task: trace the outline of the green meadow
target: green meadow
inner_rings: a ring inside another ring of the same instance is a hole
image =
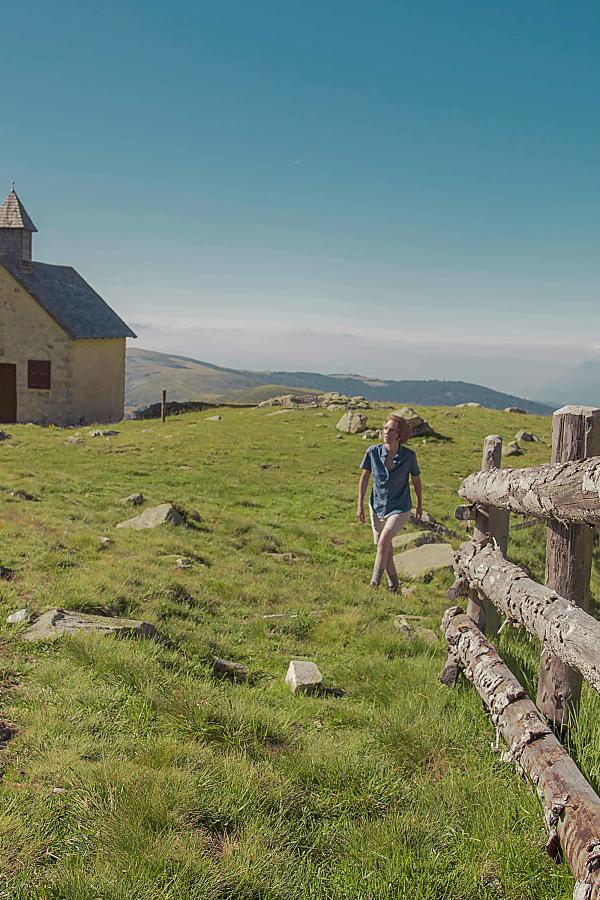
[[[373,556],[370,528],[355,521],[357,468],[367,444],[358,436],[337,436],[338,413],[308,410],[272,415],[269,409],[224,409],[155,421],[123,422],[114,438],[92,437],[82,428],[80,443],[64,444],[72,430],[9,425],[10,439],[0,444],[0,670],[4,747],[0,751],[0,897],[82,900],[345,900],[569,899],[574,884],[565,865],[552,862],[543,851],[546,837],[539,801],[528,785],[491,748],[496,737],[474,690],[463,680],[453,692],[437,681],[446,656],[439,626],[452,574],[439,574],[401,596],[367,590]],[[509,463],[532,466],[549,460],[551,419],[480,409],[430,408],[419,410],[443,438],[412,439],[422,470],[425,509],[452,530],[454,547],[465,538],[465,528],[452,518],[460,480],[480,466],[484,435],[499,432],[508,444],[519,428],[529,428],[542,439]],[[37,614],[50,606],[143,619],[157,626],[164,642],[83,635],[34,645],[19,639],[23,626],[6,625],[6,614],[25,606]],[[115,529],[116,523],[141,511],[123,506],[122,498],[139,490],[150,507],[170,500],[201,517],[186,527],[136,532]],[[573,750],[591,782],[600,781],[600,702],[586,690]],[[534,692],[539,647],[521,633],[506,628],[499,640],[503,656]],[[343,696],[293,696],[284,681],[289,660],[315,660],[328,686],[343,690]],[[543,580],[544,528],[511,530],[509,555]],[[436,645],[403,636],[393,625],[400,613],[423,616],[422,623],[440,634]],[[247,684],[232,684],[213,675],[213,656],[245,663],[250,674]],[[177,570],[175,560],[191,557],[193,568]],[[17,500],[9,491],[24,490],[37,499]],[[385,411],[372,410],[369,423],[378,426]]]

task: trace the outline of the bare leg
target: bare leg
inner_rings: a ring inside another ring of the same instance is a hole
[[[390,530],[385,526],[379,536],[373,573],[371,583],[375,585],[379,583],[384,572],[386,572],[391,558],[391,564],[393,567],[393,557],[392,536]]]
[[[390,587],[397,588],[399,584],[399,581],[397,571],[395,567],[393,556],[394,554],[393,546],[390,542],[390,546],[385,569],[388,579],[388,583]]]

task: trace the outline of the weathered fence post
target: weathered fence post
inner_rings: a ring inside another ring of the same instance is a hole
[[[165,389],[163,389],[161,399],[161,421],[164,423],[166,419],[166,393],[167,393]]]
[[[548,523],[546,562],[546,586],[574,604],[590,612],[590,599],[589,588],[592,554],[593,528],[587,525],[564,524],[553,519]],[[578,705],[581,689],[581,675],[542,646],[536,705],[558,732],[564,728]],[[553,413],[552,462],[557,463],[582,459],[600,454],[600,410],[594,407],[566,406]]]
[[[474,525],[473,540],[487,544],[490,540],[494,539],[505,556],[507,552],[509,524],[509,511],[492,507],[486,505],[478,507]],[[480,600],[476,591],[470,589],[467,612],[470,618],[488,635],[496,635],[500,626],[500,617],[494,605],[487,599]],[[481,471],[490,471],[500,467],[502,452],[502,438],[498,435],[488,435],[484,441]]]

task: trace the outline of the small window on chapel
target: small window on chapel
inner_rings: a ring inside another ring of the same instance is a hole
[[[28,388],[33,389],[50,389],[51,385],[51,365],[50,361],[28,360]]]

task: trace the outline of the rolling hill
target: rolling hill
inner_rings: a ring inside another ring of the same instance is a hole
[[[127,350],[126,406],[129,411],[159,401],[163,389],[167,389],[168,399],[176,401],[199,400],[240,403],[256,403],[279,394],[308,391],[337,391],[350,395],[361,395],[372,401],[426,405],[453,405],[472,401],[493,409],[502,409],[509,406],[518,406],[532,413],[550,414],[552,407],[475,384],[459,381],[425,380],[380,380],[352,374],[328,374],[278,371],[256,372],[232,369],[185,357],[136,348]]]

